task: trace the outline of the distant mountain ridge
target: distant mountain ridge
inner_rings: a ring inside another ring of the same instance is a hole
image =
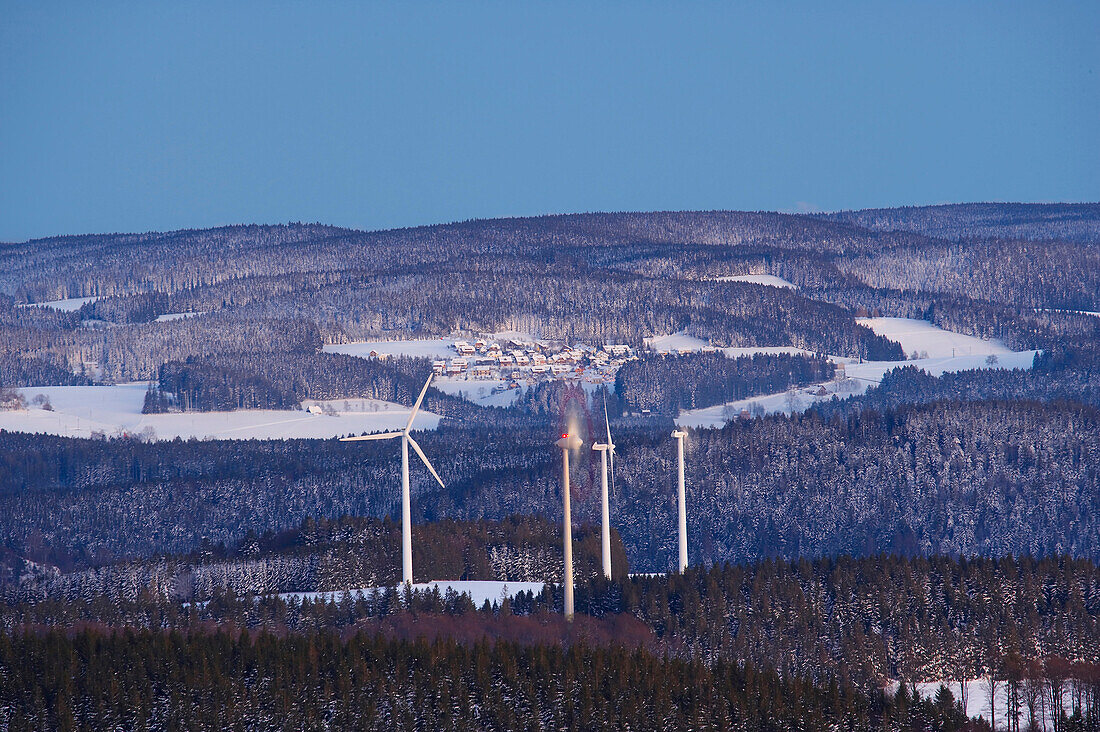
[[[1039,240],[1052,239],[1093,244],[1100,243],[1100,203],[963,203],[937,205],[840,211],[814,215],[819,219],[853,224],[866,229],[887,232],[907,231],[944,239],[997,238]]]

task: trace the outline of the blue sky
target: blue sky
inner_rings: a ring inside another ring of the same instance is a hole
[[[832,209],[981,200],[1080,201],[1100,198],[1100,3],[857,2],[633,3],[69,2],[0,1],[0,241],[74,233],[159,230],[257,222],[315,221],[371,229],[487,217],[598,210],[713,209]]]

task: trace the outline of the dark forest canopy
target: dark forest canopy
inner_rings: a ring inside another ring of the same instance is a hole
[[[449,641],[391,641],[358,633],[346,639],[327,633],[283,637],[267,634],[134,632],[110,633],[86,630],[71,636],[57,632],[0,635],[0,696],[11,704],[5,720],[8,730],[128,728],[216,730],[268,728],[549,730],[572,729],[644,729],[755,730],[844,728],[854,730],[962,730],[966,718],[949,703],[923,702],[904,695],[897,699],[834,682],[815,684],[738,664],[713,664],[657,656],[640,649],[594,646],[581,640],[568,648],[484,642],[469,647]]]

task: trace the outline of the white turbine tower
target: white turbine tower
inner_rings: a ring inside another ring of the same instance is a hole
[[[687,536],[685,476],[684,457],[684,439],[687,435],[686,431],[676,430],[671,433],[677,441],[678,473],[678,521],[679,551],[678,570],[680,574],[684,573],[688,565]]]
[[[611,579],[611,558],[608,487],[608,472],[609,456],[613,467],[613,463],[615,446],[612,440],[608,417],[605,402],[605,423],[607,427],[607,443],[594,443],[593,448],[601,453],[601,529],[602,551],[602,567],[605,578]]]
[[[432,379],[430,374],[412,409],[407,425],[403,430],[354,437],[342,438],[341,441],[357,441],[390,439],[402,437],[401,455],[402,461],[401,473],[402,481],[402,583],[412,584],[413,579],[411,535],[411,508],[409,470],[409,449],[410,444],[440,486],[445,488],[443,481],[430,463],[424,452],[411,435],[412,425]]]
[[[554,443],[562,450],[563,468],[563,516],[564,594],[563,612],[566,621],[572,622],[574,614],[572,543],[570,492],[569,452],[580,448],[583,440],[567,433]]]

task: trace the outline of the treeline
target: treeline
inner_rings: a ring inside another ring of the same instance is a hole
[[[948,373],[937,378],[914,366],[904,366],[886,373],[881,382],[862,395],[836,401],[816,403],[811,409],[825,416],[869,409],[880,412],[907,404],[922,404],[940,401],[976,401],[987,400],[1010,401],[1024,394],[1031,400],[1078,402],[1100,408],[1100,372],[1090,369],[1050,371],[1039,368],[1027,370],[985,369]]]
[[[864,558],[840,557],[790,562],[766,560],[752,565],[697,567],[682,575],[634,579],[621,587],[621,610],[641,619],[661,637],[674,639],[696,657],[739,659],[773,665],[784,675],[826,677],[836,674],[854,681],[893,679],[920,681],[973,678],[1006,674],[1005,665],[1056,657],[1084,661],[1082,682],[1100,685],[1100,570],[1093,561],[1066,558],[954,558],[942,556],[908,559],[890,555]],[[608,592],[593,585],[589,591]]]
[[[1100,242],[1100,203],[1062,203],[1040,204],[1016,203],[967,203],[930,206],[910,206],[887,209],[871,209],[814,215],[821,219],[855,224],[866,229],[894,233],[907,231],[953,240],[993,237],[1032,240],[1058,240],[1092,243]]]
[[[746,565],[695,566],[682,575],[595,577],[593,571],[577,581],[576,606],[581,621],[599,620],[605,630],[659,652],[706,662],[740,662],[774,668],[787,678],[835,679],[864,688],[882,687],[890,680],[917,682],[987,678],[1020,683],[1028,673],[1049,680],[1061,658],[1078,664],[1063,670],[1063,695],[1069,706],[1100,713],[1100,570],[1094,562],[1068,558],[905,558],[881,555],[864,558],[839,557],[791,562],[768,560]],[[366,628],[413,638],[416,634],[476,641],[482,634],[520,640],[536,626],[531,623],[508,624],[508,617],[527,617],[542,623],[561,623],[562,587],[550,584],[542,590],[483,605],[478,616],[465,618],[477,609],[454,591],[409,591],[392,588],[307,599],[239,594],[231,586],[212,593],[209,602],[182,604],[140,585],[128,597],[89,593],[69,599],[54,597],[0,605],[4,629],[45,625],[72,627],[89,622],[147,628],[168,627],[185,630],[212,624],[281,633]],[[539,642],[553,638],[533,630]]]
[[[239,409],[297,409],[302,401],[366,398],[413,405],[432,369],[430,359],[397,357],[383,360],[320,352],[274,352],[258,350],[248,352],[219,354],[169,362],[160,367],[156,389],[146,397],[145,413],[174,410],[217,411]],[[500,409],[485,409],[430,387],[421,408],[441,415],[467,421],[497,420],[514,421],[520,415],[504,415]]]
[[[695,409],[754,396],[778,392],[793,387],[832,379],[836,366],[825,357],[784,354],[760,354],[731,358],[720,352],[691,354],[678,356],[647,356],[623,365],[616,377],[616,395],[625,402],[625,408],[635,411],[645,410],[674,415],[684,409]]]
[[[869,694],[839,683],[816,685],[739,664],[710,664],[657,656],[645,651],[577,643],[567,646],[484,642],[469,646],[443,640],[430,643],[386,640],[358,633],[345,640],[328,633],[284,636],[228,633],[106,632],[86,630],[71,635],[58,632],[0,634],[0,664],[9,671],[0,677],[6,729],[12,730],[117,728],[219,730],[231,727],[479,730],[637,729],[756,730],[841,728],[855,730],[961,730],[967,722],[955,707],[905,698],[899,703],[880,692]]]
[[[27,562],[15,567],[7,584],[0,584],[0,597],[38,602],[48,599],[68,602],[106,598],[113,602],[133,602],[143,599],[204,602],[225,594],[246,597],[289,592],[326,592],[346,589],[395,586],[400,580],[400,525],[394,521],[345,517],[335,520],[306,520],[299,528],[260,536],[249,534],[236,546],[204,544],[191,554],[125,562],[65,573]],[[458,522],[449,520],[413,526],[414,568],[417,582],[435,579],[484,580],[511,582],[562,582],[561,529],[541,518],[515,516],[499,521]],[[601,573],[599,528],[585,524],[574,531],[576,577],[580,582]],[[625,576],[629,566],[617,533],[611,532],[614,576]]]

